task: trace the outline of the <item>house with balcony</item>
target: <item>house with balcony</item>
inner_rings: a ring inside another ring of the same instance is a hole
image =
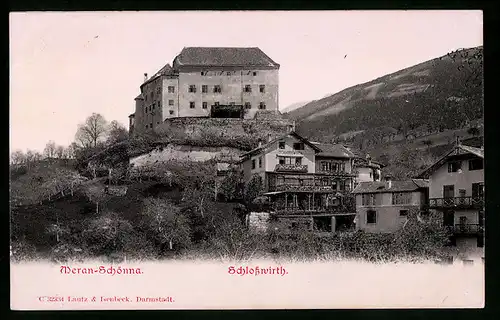
[[[259,176],[263,184],[262,195],[268,198],[275,218],[288,222],[288,227],[294,228],[300,225],[322,232],[330,232],[354,227],[355,205],[351,193],[355,176],[353,172],[353,153],[341,145],[312,142],[292,131],[286,135],[262,143],[256,148],[242,155],[241,164],[245,182],[249,181],[255,176]]]
[[[453,242],[458,246],[465,249],[482,248],[484,241],[484,149],[475,147],[467,146],[457,142],[454,148],[448,152],[434,164],[421,173],[418,177],[429,179],[429,195],[428,208],[436,212],[442,213],[443,225],[453,230]]]
[[[404,225],[411,210],[424,211],[427,203],[428,193],[428,181],[423,179],[413,179],[402,181],[394,181],[389,177],[385,177],[385,181],[372,181],[360,182],[353,191],[356,200],[356,229],[374,233],[388,233],[395,232]]]

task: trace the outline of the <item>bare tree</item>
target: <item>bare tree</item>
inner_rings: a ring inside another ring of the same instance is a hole
[[[48,158],[54,158],[56,155],[56,147],[57,149],[55,142],[51,140],[46,145],[44,149],[44,155]]]
[[[122,141],[126,140],[128,137],[128,133],[126,128],[116,120],[114,120],[110,123],[109,128],[107,143],[109,144],[113,144]]]
[[[57,146],[55,152],[55,156],[56,154],[57,158],[62,159],[65,157],[65,148],[62,146]]]
[[[64,148],[64,158],[69,159],[74,159],[75,157],[75,153],[78,147],[76,143],[74,142],[67,146],[69,147]]]
[[[24,163],[26,160],[26,155],[20,150],[15,150],[11,155],[11,164],[16,165],[18,165]]]
[[[79,125],[75,137],[76,142],[82,147],[86,148],[91,147],[95,147],[105,138],[107,131],[108,127],[108,123],[102,115],[94,113],[86,119],[85,123]]]

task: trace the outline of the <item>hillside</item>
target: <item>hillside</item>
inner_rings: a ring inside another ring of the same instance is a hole
[[[282,113],[288,113],[301,107],[311,102],[312,101],[300,101],[302,102],[297,102],[287,106],[281,110],[279,111]]]
[[[289,118],[297,121],[297,128],[300,133],[315,139],[330,141],[342,134],[349,139],[359,135],[366,139],[376,135],[384,137],[400,135],[404,139],[411,131],[423,131],[429,133],[441,132],[445,130],[462,128],[483,116],[482,63],[482,46],[453,52],[446,55],[347,89],[340,92],[307,104],[286,114]]]

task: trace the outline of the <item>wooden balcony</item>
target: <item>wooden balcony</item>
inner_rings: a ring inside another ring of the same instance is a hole
[[[428,207],[432,209],[480,209],[484,207],[484,197],[473,197],[469,196],[467,197],[459,197],[437,198],[430,198],[429,201]]]
[[[278,172],[308,172],[308,167],[307,165],[287,164],[276,164],[275,171]]]
[[[447,226],[454,235],[480,235],[484,231],[484,227],[478,224],[456,224],[453,226]]]
[[[356,210],[355,205],[351,204],[340,204],[342,205],[332,206],[305,207],[297,206],[274,206],[274,210],[277,214],[284,215],[305,215],[328,214],[355,214]]]

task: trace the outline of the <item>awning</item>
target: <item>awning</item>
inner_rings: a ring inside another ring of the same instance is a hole
[[[269,195],[273,195],[285,193],[284,191],[276,191],[274,192],[269,192],[262,194],[266,196]]]

